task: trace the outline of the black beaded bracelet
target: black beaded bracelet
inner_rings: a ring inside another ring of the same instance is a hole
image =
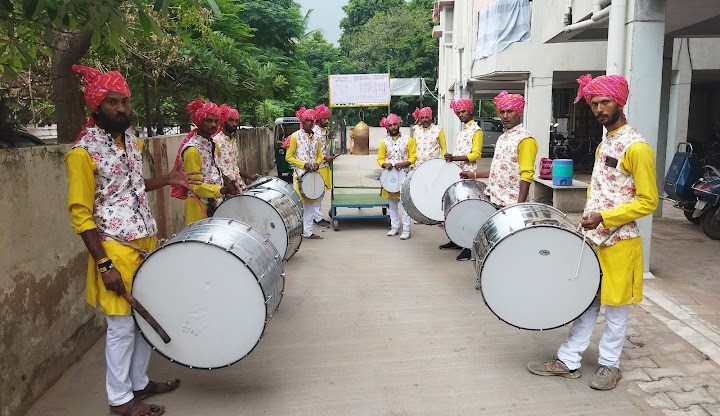
[[[106,272],[114,268],[114,266],[111,260],[107,260],[101,264],[97,265],[98,269],[101,274]]]

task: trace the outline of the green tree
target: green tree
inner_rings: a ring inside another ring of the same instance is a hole
[[[347,50],[350,45],[349,37],[353,35],[367,22],[374,17],[376,13],[383,12],[394,9],[405,7],[405,0],[351,0],[342,8],[346,15],[340,22],[340,26],[343,31],[339,42],[343,50]]]
[[[326,41],[322,33],[316,32],[301,41],[298,45],[298,58],[303,64],[307,65],[310,77],[312,82],[311,87],[311,91],[318,102],[329,103],[328,90],[328,74],[348,74],[357,72],[357,66],[346,57],[337,47]]]

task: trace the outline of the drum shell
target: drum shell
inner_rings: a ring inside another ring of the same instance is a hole
[[[390,193],[399,193],[401,189],[402,184],[407,176],[407,170],[403,169],[399,170],[393,169],[389,170],[384,168],[381,173],[380,178],[381,187],[386,191]]]
[[[285,181],[274,177],[266,176],[260,178],[248,185],[252,189],[260,189],[264,188],[269,189],[273,189],[284,194],[293,200],[302,216],[303,208],[301,199],[293,187]],[[258,183],[261,185],[253,186]]]
[[[279,307],[284,290],[284,268],[280,255],[267,237],[247,224],[224,218],[209,218],[190,225],[171,238],[160,248],[147,257],[134,275],[133,296],[144,305],[172,338],[171,343],[165,344],[139,314],[133,314],[142,334],[153,348],[171,361],[191,368],[212,369],[231,365],[247,356],[258,344],[270,319]],[[237,317],[237,304],[242,302],[230,294],[235,301],[208,300],[205,292],[226,293],[228,288],[219,286],[219,281],[243,280],[245,287],[251,287],[261,300],[254,303],[253,318],[252,323],[247,316]],[[183,266],[183,262],[193,262],[200,268],[212,266],[205,257],[173,259],[169,254],[186,252],[191,247],[202,247],[239,268],[223,268],[223,279],[209,271],[204,275],[196,273]],[[243,321],[235,327],[218,327],[215,320],[229,316],[248,320],[247,327]],[[200,335],[188,332],[189,323],[204,317],[211,329],[201,328]],[[236,344],[227,338],[228,331],[242,332],[242,341]],[[202,350],[195,350],[197,339],[201,340]]]
[[[447,188],[459,180],[461,170],[456,164],[435,158],[423,162],[408,174],[402,184],[400,194],[403,206],[409,216],[418,222],[431,225],[436,224],[444,220],[442,208],[442,197]]]
[[[307,171],[298,178],[298,187],[303,196],[309,200],[317,200],[323,198],[325,190],[325,182],[320,173],[312,171]],[[311,186],[308,188],[317,193],[317,195],[309,195],[304,188],[309,181],[315,182],[315,186]],[[318,193],[318,187],[320,190]]]
[[[472,247],[476,272],[485,303],[494,314],[507,323],[522,329],[540,330],[551,329],[567,324],[575,319],[590,306],[599,289],[601,272],[599,262],[592,246],[578,233],[570,220],[560,211],[550,206],[534,203],[520,203],[503,208],[490,217],[481,227],[476,237]],[[523,318],[511,311],[509,318],[506,306],[513,302],[512,308],[530,308]],[[542,314],[553,309],[552,319],[545,319]],[[571,242],[569,251],[563,251],[559,247],[566,247]],[[505,286],[500,292],[496,289],[500,284]],[[550,241],[549,235],[561,242]]]
[[[284,193],[270,188],[255,188],[226,200],[218,207],[213,217],[230,218],[246,223],[267,235],[283,257],[284,260],[288,260],[298,251],[302,241],[303,224],[302,211],[298,210],[294,201]],[[248,198],[258,199],[266,203],[269,209],[274,209],[283,223],[286,235],[282,236],[276,229],[279,225],[258,214],[243,208],[251,203]],[[297,197],[297,192],[292,191]]]
[[[464,248],[472,248],[474,239],[480,228],[489,217],[497,211],[494,205],[490,203],[490,198],[484,192],[487,186],[483,183],[475,180],[461,180],[448,187],[443,196],[442,202],[445,221],[444,229],[448,238],[456,244]],[[468,218],[467,211],[472,209],[472,215]]]
[[[416,170],[411,170],[407,175],[401,186],[400,197],[404,209],[412,219],[420,223],[430,225],[438,224],[441,222],[429,218],[422,214],[415,205],[410,195],[410,185],[413,174]]]

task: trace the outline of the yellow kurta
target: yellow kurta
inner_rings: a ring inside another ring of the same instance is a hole
[[[466,155],[470,163],[475,162],[481,158],[481,153],[483,141],[483,130],[477,130],[474,134],[472,140],[471,151]]]
[[[522,181],[532,183],[534,178],[535,159],[536,159],[538,148],[538,143],[534,138],[530,137],[522,140],[518,145],[518,163],[520,171],[520,177]]]
[[[71,216],[71,224],[75,233],[79,234],[97,228],[93,218],[95,194],[95,177],[96,165],[94,161],[86,150],[78,147],[69,151],[66,157],[66,163],[69,184],[68,197],[68,206]],[[105,315],[130,315],[131,307],[125,299],[106,289],[101,276],[96,266],[94,258],[90,255],[88,259],[86,286],[86,302],[95,307],[99,305]],[[132,291],[132,282],[135,272],[143,260],[139,252],[113,240],[109,240],[101,243],[107,255],[112,261],[115,268],[119,271],[128,292]],[[157,240],[155,236],[150,236],[131,241],[133,245],[145,251],[153,251],[157,245]],[[142,142],[138,139],[138,146],[142,151]],[[115,140],[123,148],[123,142]]]
[[[408,156],[408,162],[410,162],[411,166],[415,164],[416,158],[416,151],[417,147],[414,137],[409,137],[407,146]],[[377,159],[378,165],[382,167],[385,162],[386,154],[387,150],[385,145],[385,141],[383,138],[380,142]],[[391,198],[400,199],[400,193],[391,193],[381,188],[381,196],[385,198]]]
[[[440,148],[440,157],[443,157],[446,153],[447,155],[447,150],[446,137],[443,129],[441,127],[438,137],[438,141]]]
[[[609,247],[600,247],[597,252],[603,274],[602,278],[600,296],[601,304],[615,306],[640,303],[642,299],[643,258],[641,237],[621,241]],[[637,196],[632,202],[601,212],[604,227],[616,227],[650,214],[656,209],[659,199],[656,182],[656,173],[654,163],[654,154],[651,147],[646,143],[633,143],[627,150],[620,164],[621,169],[633,176]],[[588,196],[592,193],[589,186]],[[596,159],[599,154],[596,150]]]
[[[295,133],[293,133],[290,139],[290,143],[285,155],[286,161],[296,168],[303,169],[306,162],[313,162],[311,161],[304,161],[296,157],[297,145],[297,138]],[[294,174],[293,179],[293,187],[300,197],[303,203],[320,201],[319,199],[315,200],[306,199],[300,190],[298,178]],[[320,164],[323,158],[321,146],[318,143],[316,151],[316,157],[314,162]]]
[[[192,195],[188,195],[184,202],[184,211],[185,225],[207,218],[207,204]],[[186,172],[198,172],[202,171],[202,157],[199,151],[194,147],[187,147],[182,154],[183,170]],[[196,195],[203,198],[222,198],[220,191],[223,186],[204,183],[197,185],[189,185],[190,190]],[[202,179],[202,174],[196,174],[192,179]]]

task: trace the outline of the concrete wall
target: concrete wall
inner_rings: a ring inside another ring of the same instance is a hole
[[[72,145],[52,145],[43,147],[0,150],[0,163],[4,179],[0,184],[0,261],[0,363],[2,370],[0,381],[0,416],[20,415],[78,359],[104,332],[104,319],[85,303],[84,296],[85,278],[88,255],[81,239],[72,232],[69,215],[66,208],[67,184],[64,156]],[[241,167],[251,172],[268,172],[274,163],[272,135],[268,129],[243,130],[240,136]],[[173,161],[182,136],[164,136],[145,140],[144,161],[147,176],[167,172],[168,161]],[[182,228],[182,203],[170,200],[169,189],[151,192],[151,205],[163,238]]]

